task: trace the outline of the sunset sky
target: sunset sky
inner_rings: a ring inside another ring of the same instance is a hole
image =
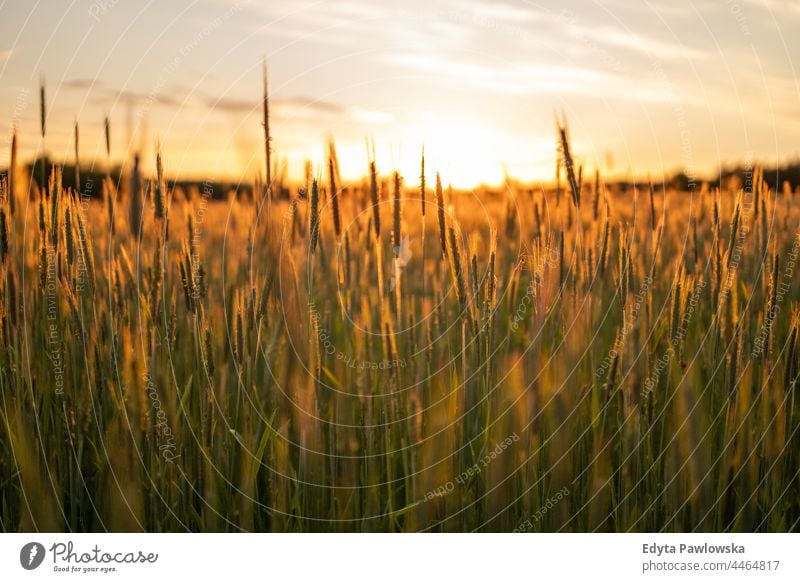
[[[793,58],[800,57],[800,3],[796,0],[527,1],[427,0],[396,1],[216,0],[131,2],[122,0],[0,1],[0,122],[3,128],[0,167],[7,164],[12,125],[17,124],[24,159],[40,150],[38,80],[46,80],[48,111],[46,149],[55,158],[71,158],[73,123],[80,120],[82,161],[103,160],[102,121],[107,113],[112,123],[112,157],[116,163],[140,150],[151,164],[155,141],[162,143],[167,173],[184,177],[250,179],[264,165],[260,102],[262,58],[268,59],[275,152],[298,178],[306,158],[320,164],[328,134],[336,139],[343,176],[355,179],[367,170],[366,137],[375,139],[380,170],[400,169],[412,184],[417,179],[420,149],[424,142],[429,166],[456,186],[501,182],[504,170],[520,179],[551,179],[554,171],[555,142],[554,113],[563,111],[569,120],[575,155],[591,173],[598,166],[607,176],[645,175],[690,168],[701,177],[710,177],[720,164],[752,158],[768,164],[795,158],[800,146],[800,88]]]

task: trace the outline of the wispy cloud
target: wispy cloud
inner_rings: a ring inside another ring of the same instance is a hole
[[[604,44],[629,50],[652,58],[656,57],[663,60],[674,60],[687,59],[696,60],[709,58],[711,54],[706,51],[679,43],[662,40],[633,32],[629,30],[620,30],[608,28],[579,28],[579,32]]]
[[[626,52],[652,59],[656,58],[660,60],[702,60],[710,57],[710,53],[705,50],[689,46],[673,40],[666,40],[625,28],[621,25],[613,27],[607,26],[590,25],[582,20],[574,13],[567,10],[560,13],[558,20],[568,34],[586,42],[595,42],[611,49],[622,49]]]
[[[462,85],[472,90],[520,96],[548,95],[558,98],[568,95],[592,95],[650,102],[665,102],[671,100],[672,94],[663,84],[646,79],[639,79],[636,84],[621,75],[590,68],[559,64],[539,63],[499,65],[495,63],[480,63],[412,53],[389,55],[386,60],[393,64],[432,74],[444,87]]]
[[[66,80],[61,83],[61,88],[69,90],[84,90],[101,89],[105,87],[104,82],[96,78],[75,78]]]
[[[797,0],[738,0],[743,4],[747,5],[770,12],[779,17],[783,16],[800,17],[800,2]]]
[[[523,3],[495,2],[473,2],[469,5],[473,9],[478,17],[483,17],[489,19],[494,19],[508,22],[523,23],[528,23],[540,19],[540,14],[530,6]]]
[[[262,105],[259,99],[240,98],[229,96],[214,96],[195,89],[174,87],[158,92],[113,89],[100,81],[86,78],[68,79],[60,84],[62,89],[89,93],[93,102],[107,106],[116,102],[145,107],[158,106],[169,108],[200,106],[213,112],[242,115],[260,114]],[[329,101],[303,96],[272,97],[270,101],[272,114],[283,121],[332,117],[344,118],[363,123],[385,123],[393,118],[390,114],[380,111],[349,107]]]
[[[319,115],[339,115],[348,113],[347,108],[338,104],[326,101],[299,96],[283,98],[272,98],[270,103],[273,114],[290,117],[305,116],[304,114]],[[200,99],[209,109],[220,112],[245,114],[260,113],[262,105],[260,100],[243,99],[227,97],[217,97],[205,96]]]

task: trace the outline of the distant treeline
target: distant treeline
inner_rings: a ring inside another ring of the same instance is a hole
[[[680,191],[699,190],[704,183],[712,188],[727,185],[734,179],[738,179],[739,187],[744,188],[752,185],[754,166],[748,167],[741,165],[722,169],[715,179],[704,179],[690,176],[684,172],[678,172],[665,180],[664,186]],[[763,168],[763,181],[773,190],[782,190],[786,181],[794,191],[800,184],[800,164],[793,163],[782,167]],[[640,181],[636,183],[626,180],[607,183],[618,188],[623,193],[636,187],[638,188],[647,187],[647,183]],[[663,184],[654,180],[655,188],[660,188]]]
[[[201,194],[209,192],[212,199],[224,199],[232,190],[240,196],[252,197],[253,191],[253,185],[249,183],[236,184],[218,181],[180,180],[167,180],[169,187],[189,193],[196,190]],[[115,166],[106,174],[105,170],[81,166],[80,170],[81,190],[83,195],[94,198],[102,196],[102,181],[109,175],[116,188],[124,193],[128,190],[130,175],[123,174],[121,166]],[[48,181],[53,162],[45,158],[36,160],[24,166],[25,171],[35,180],[37,184]],[[64,164],[62,173],[63,187],[76,188],[76,169],[74,164]],[[141,179],[144,186],[150,178],[149,174],[143,174]],[[0,174],[5,174],[8,169],[1,169]]]
[[[749,184],[752,180],[753,167],[740,165],[722,169],[715,180],[704,180],[691,177],[683,172],[678,172],[666,181],[666,186],[681,191],[699,189],[703,183],[708,183],[711,188],[728,184],[731,179],[738,178],[740,185]],[[253,197],[254,184],[248,183],[235,184],[230,182],[189,180],[167,180],[169,187],[191,194],[195,190],[201,194],[210,191],[212,199],[224,199],[232,190],[240,197]],[[800,186],[800,163],[792,163],[782,167],[763,168],[763,178],[772,190],[782,190],[787,180],[793,190]],[[101,184],[107,172],[92,168],[80,167],[80,174],[82,189],[85,196],[98,197],[102,194]],[[46,158],[26,164],[25,169],[37,183],[47,180],[53,163]],[[120,166],[115,166],[108,172],[114,184],[124,192],[128,190],[129,184],[119,181],[129,179]],[[644,182],[632,182],[625,179],[606,183],[606,186],[614,186],[622,193],[646,186]],[[75,168],[74,164],[65,164],[63,168],[63,186],[74,188],[76,183]],[[285,184],[281,183],[272,189],[281,191],[273,195],[278,198],[290,198],[290,191]],[[150,178],[149,174],[142,174],[142,181],[144,186]],[[2,168],[0,176],[8,171]],[[345,195],[350,188],[345,188],[343,192]],[[585,185],[592,186],[589,182],[585,180]],[[488,192],[494,192],[493,188],[488,188]],[[93,183],[95,187],[86,187]],[[657,182],[656,187],[662,186]]]
[[[784,184],[787,180],[793,190],[800,184],[800,163],[792,163],[781,167],[763,168],[763,181],[768,184],[771,189],[779,191],[783,189]],[[725,169],[720,173],[723,183],[728,180],[737,176],[742,184],[746,184],[752,181],[752,167],[737,166],[733,168]]]
[[[684,172],[677,173],[668,181],[668,185],[678,190],[698,189],[704,181],[711,187],[722,187],[729,184],[731,180],[737,179],[739,187],[748,189],[752,188],[754,166],[738,165],[721,169],[715,180],[693,179]],[[800,164],[793,163],[780,167],[763,167],[763,179],[770,189],[780,191],[784,188],[784,183],[788,182],[793,191],[800,183]]]

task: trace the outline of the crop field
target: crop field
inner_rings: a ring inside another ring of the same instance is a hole
[[[214,197],[210,185],[186,187],[166,178],[160,153],[153,177],[134,170],[120,178],[66,177],[58,164],[29,171],[13,165],[3,180],[0,218],[0,527],[4,531],[264,531],[289,532],[500,531],[504,532],[797,531],[800,523],[800,403],[797,398],[800,211],[792,184],[770,189],[758,167],[722,184],[691,183],[685,192],[664,184],[606,184],[601,175],[587,177],[573,160],[569,132],[562,121],[554,135],[559,182],[527,186],[509,178],[501,189],[453,190],[420,153],[419,176],[401,176],[367,153],[361,181],[342,181],[332,139],[324,166],[307,170],[305,183],[276,186],[273,178]]]

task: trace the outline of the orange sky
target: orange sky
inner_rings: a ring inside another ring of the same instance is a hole
[[[420,148],[425,144],[429,168],[457,187],[500,182],[504,172],[524,180],[552,179],[555,153],[554,112],[565,112],[570,121],[575,155],[591,173],[598,166],[608,177],[653,174],[687,168],[708,177],[724,162],[754,159],[769,164],[796,156],[800,133],[799,90],[793,57],[800,54],[800,4],[793,0],[714,0],[558,2],[451,0],[370,1],[204,0],[135,3],[99,0],[65,4],[53,1],[3,3],[0,33],[0,119],[5,129],[0,149],[0,166],[7,164],[11,127],[18,125],[24,158],[40,150],[38,82],[46,78],[48,110],[46,148],[54,157],[71,159],[73,122],[80,119],[82,160],[103,159],[102,118],[109,113],[112,125],[112,157],[116,163],[140,149],[150,161],[156,139],[162,143],[167,173],[184,177],[249,179],[264,163],[260,118],[261,60],[266,55],[270,68],[274,149],[295,177],[302,175],[304,159],[321,164],[328,134],[336,139],[343,176],[352,179],[366,172],[366,137],[375,141],[381,171],[400,170],[411,184],[417,180]]]

